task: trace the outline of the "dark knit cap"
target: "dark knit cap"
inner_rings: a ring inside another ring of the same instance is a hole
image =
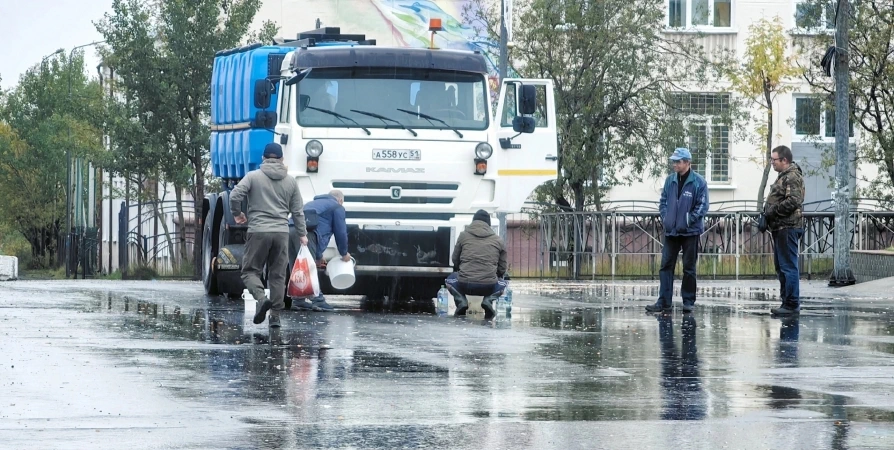
[[[279,144],[275,143],[270,143],[266,145],[263,155],[264,158],[283,158],[283,152],[282,148]]]
[[[485,222],[486,224],[490,226],[491,224],[491,218],[489,213],[482,209],[483,210],[479,210],[474,214],[473,219],[473,221],[478,220]]]

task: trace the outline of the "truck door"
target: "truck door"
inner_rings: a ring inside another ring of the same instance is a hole
[[[556,179],[558,150],[555,100],[552,80],[544,79],[504,79],[502,86],[497,110],[498,114],[494,124],[498,140],[495,148],[497,168],[496,198],[499,202],[498,212],[518,212],[536,187],[549,180]],[[536,109],[534,114],[527,116],[535,119],[535,127],[532,133],[519,133],[513,130],[513,120],[521,114],[519,100],[522,85],[533,86],[536,90]]]

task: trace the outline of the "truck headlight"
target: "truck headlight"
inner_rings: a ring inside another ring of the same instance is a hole
[[[310,140],[306,145],[306,151],[307,155],[314,158],[318,157],[322,154],[323,150],[323,146],[321,142],[317,140]]]
[[[477,145],[475,149],[475,154],[478,159],[487,159],[492,156],[493,150],[492,146],[488,143],[482,142]]]

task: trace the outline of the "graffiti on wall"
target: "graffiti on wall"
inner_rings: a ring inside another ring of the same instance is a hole
[[[434,43],[437,48],[458,50],[477,51],[486,57],[490,75],[491,93],[497,94],[499,48],[498,43],[485,36],[479,35],[471,24],[464,22],[465,17],[475,15],[464,12],[473,6],[471,1],[462,0],[370,0],[379,12],[380,16],[391,30],[397,45],[411,47],[428,47],[430,43],[429,21],[434,18],[441,19],[443,30],[436,33]]]

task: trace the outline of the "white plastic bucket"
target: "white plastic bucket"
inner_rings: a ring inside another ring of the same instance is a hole
[[[329,242],[325,248],[322,253],[322,259],[327,262],[331,260],[340,256],[335,242],[334,236],[330,238]]]
[[[329,261],[326,268],[326,272],[330,280],[332,287],[340,290],[349,288],[354,284],[355,280],[354,267],[356,262],[352,257],[350,261],[343,261],[339,256]]]

